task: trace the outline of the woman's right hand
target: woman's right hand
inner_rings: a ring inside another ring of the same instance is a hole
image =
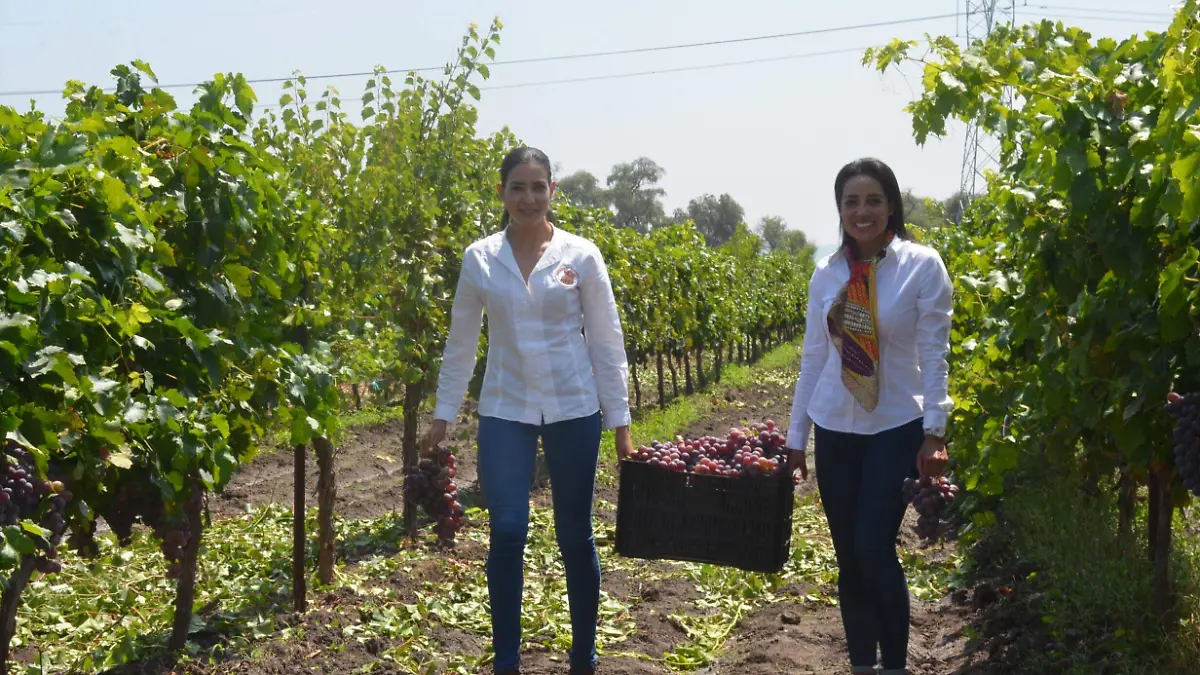
[[[421,444],[420,449],[422,453],[428,452],[432,448],[441,443],[446,437],[447,422],[445,420],[435,419],[423,438]]]

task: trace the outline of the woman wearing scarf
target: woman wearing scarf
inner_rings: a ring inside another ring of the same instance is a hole
[[[902,197],[896,177],[886,163],[870,158],[853,161],[838,173],[834,187],[843,233],[840,249],[819,262],[811,278],[804,349],[787,438],[792,467],[804,467],[804,452],[812,428],[818,489],[830,527],[839,570],[838,592],[852,673],[874,673],[878,659],[885,675],[906,673],[910,617],[908,586],[895,546],[905,509],[902,492],[904,478],[940,474],[948,460],[944,438],[949,410],[947,353],[951,320],[952,285],[938,252],[910,240],[905,228]]]

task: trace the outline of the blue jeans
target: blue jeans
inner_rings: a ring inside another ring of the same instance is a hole
[[[816,479],[832,536],[839,570],[838,593],[850,660],[857,673],[875,666],[877,646],[884,671],[906,667],[910,619],[910,600],[907,583],[895,546],[906,506],[901,495],[904,478],[917,476],[916,458],[925,435],[921,418],[907,424],[872,435],[842,433],[816,427],[814,434]]]
[[[523,587],[523,556],[529,523],[529,502],[539,434],[541,436],[550,477],[557,542],[564,563],[572,632],[571,665],[575,668],[593,668],[596,664],[596,634],[600,585],[599,559],[593,534],[593,500],[602,427],[601,412],[591,416],[549,424],[532,425],[488,417],[480,417],[478,471],[486,496],[490,525],[490,544],[486,569],[491,611],[495,671],[517,668],[520,662],[521,610]]]

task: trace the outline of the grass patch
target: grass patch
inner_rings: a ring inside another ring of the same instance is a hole
[[[1200,568],[1200,509],[1193,503],[1182,509],[1177,510],[1174,522],[1176,577],[1177,581],[1176,590],[1178,601],[1178,625],[1176,631],[1169,636],[1167,648],[1170,663],[1188,667],[1190,672],[1200,661],[1200,580],[1196,577]]]
[[[403,408],[399,406],[388,406],[386,407],[366,407],[346,414],[341,417],[340,422],[342,429],[347,431],[362,428],[382,425],[394,421],[403,421]]]

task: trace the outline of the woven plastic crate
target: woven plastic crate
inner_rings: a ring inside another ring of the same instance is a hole
[[[637,461],[623,460],[620,469],[615,550],[621,556],[646,559],[662,559],[706,563],[768,573],[781,571],[789,556],[794,493],[792,476],[788,472],[770,477],[740,478],[672,472]]]

